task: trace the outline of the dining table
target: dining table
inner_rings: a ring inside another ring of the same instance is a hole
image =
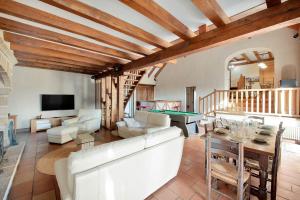
[[[247,129],[253,129],[251,130],[246,130],[249,132],[246,134],[242,133],[246,129],[240,128],[236,130],[241,133],[235,133],[235,135],[244,135],[246,136],[238,138],[243,142],[244,146],[244,157],[247,159],[251,159],[258,162],[260,167],[259,176],[259,187],[251,187],[251,194],[256,196],[261,200],[267,200],[267,186],[268,172],[268,168],[273,166],[269,166],[269,157],[274,157],[275,151],[275,145],[276,141],[277,129],[275,126],[268,126],[271,134],[267,135],[262,135],[258,133],[266,129],[254,128],[252,127]],[[214,131],[210,132],[211,136],[224,140],[235,140],[237,137],[233,137],[229,130],[227,131],[229,132],[221,134]],[[267,141],[263,143],[255,142],[254,138],[258,137]],[[206,138],[204,142],[207,142]]]

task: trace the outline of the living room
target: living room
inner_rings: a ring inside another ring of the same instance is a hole
[[[213,0],[172,1],[172,7],[169,0],[115,0],[111,1],[35,0],[0,0],[0,199],[56,199],[159,200],[172,199],[176,200],[221,199],[298,199],[300,184],[299,180],[300,167],[297,163],[300,159],[300,67],[300,1],[256,0],[239,1]]]

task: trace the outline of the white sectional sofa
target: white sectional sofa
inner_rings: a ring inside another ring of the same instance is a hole
[[[72,153],[68,158],[59,160],[55,164],[55,173],[60,190],[62,200],[143,200],[165,184],[171,179],[176,176],[180,165],[183,150],[184,138],[181,133],[181,129],[175,127],[172,127],[152,133],[121,140],[97,146],[93,148]]]
[[[148,112],[146,111],[136,111],[135,116],[134,118],[126,119],[123,120],[125,121],[117,122],[118,132],[119,137],[127,138],[141,135],[154,132],[160,130],[170,127],[170,125],[171,121],[169,116],[164,114]]]
[[[55,127],[47,130],[48,140],[49,142],[54,143],[63,144],[70,141],[75,139],[78,133],[92,133],[100,129],[101,119],[101,110],[99,109],[80,109],[77,117],[63,121],[62,126]]]

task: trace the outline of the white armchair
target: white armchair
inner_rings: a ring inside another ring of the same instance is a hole
[[[80,109],[79,112],[78,116],[75,118],[70,119],[63,121],[62,125],[65,126],[75,126],[79,128],[79,133],[86,132],[94,132],[100,129],[101,119],[101,110],[99,109]]]

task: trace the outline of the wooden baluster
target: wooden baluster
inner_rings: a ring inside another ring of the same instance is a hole
[[[212,95],[209,96],[210,100],[210,112],[214,111],[213,110],[213,100]]]
[[[236,91],[236,100],[235,111],[238,111],[238,91]]]
[[[278,114],[278,90],[275,90],[275,114]]]
[[[244,112],[244,104],[243,99],[244,93],[245,92],[241,91],[241,111]]]
[[[251,112],[254,112],[254,93],[255,92],[251,91]]]
[[[248,95],[248,91],[246,91],[246,114],[248,111],[248,100],[249,96]]]
[[[260,91],[257,91],[256,102],[256,106],[257,104],[256,109],[257,114],[259,111],[260,102],[259,104],[260,100]]]
[[[285,90],[281,90],[281,96],[280,100],[281,110],[281,114],[285,114],[286,113],[285,110]]]
[[[266,107],[265,100],[265,91],[263,91],[263,95],[262,104],[262,112],[265,113],[265,105]]]
[[[268,96],[269,94],[268,99],[268,112],[271,113],[272,109],[271,111],[272,99],[272,91],[270,90],[269,89]]]
[[[300,89],[295,90],[297,91],[296,94],[296,115],[298,115],[299,117],[300,113]]]
[[[292,101],[293,103],[292,94],[292,90],[289,90],[288,93],[288,107],[289,115],[292,115]]]
[[[220,95],[221,97],[221,92],[219,90],[218,95],[218,110],[221,110],[221,100]]]

